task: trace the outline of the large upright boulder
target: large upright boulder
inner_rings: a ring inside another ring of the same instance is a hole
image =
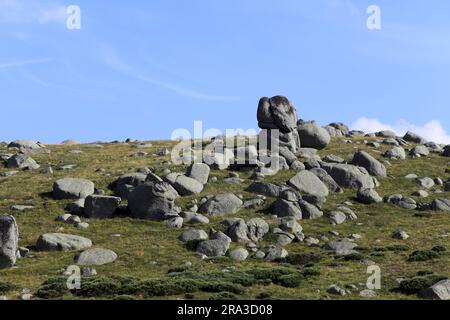
[[[207,184],[210,172],[210,168],[207,164],[201,163],[193,163],[188,169],[186,174],[187,176],[196,180],[204,185]]]
[[[115,190],[115,194],[122,198],[123,199],[127,199],[130,192],[135,188],[140,185],[146,182],[147,176],[147,174],[141,173],[130,173],[121,176],[116,180],[114,184]]]
[[[330,135],[327,130],[321,127],[313,121],[311,122],[300,122],[297,128],[300,140],[302,147],[307,147],[317,149],[322,149],[326,147],[330,143],[331,139]]]
[[[365,168],[369,173],[370,174],[374,176],[386,177],[387,176],[386,169],[384,165],[369,154],[363,150],[359,150],[359,151],[355,153],[354,158],[353,156],[352,164]]]
[[[177,191],[169,184],[165,182],[157,183],[151,182],[147,182],[140,185],[131,192],[128,197],[128,206],[134,218],[153,220],[161,220],[166,212],[168,213],[172,211],[174,207],[174,202],[178,195]]]
[[[266,97],[260,98],[257,115],[258,124],[261,129],[267,129],[261,133],[269,144],[266,146],[270,147],[271,143],[271,130],[275,129],[279,129],[279,145],[286,147],[290,150],[295,153],[300,146],[300,142],[296,128],[298,119],[297,110],[285,96],[276,96],[271,98]]]
[[[76,199],[85,198],[90,195],[94,193],[95,189],[94,184],[92,181],[84,179],[66,178],[55,181],[53,185],[53,196],[57,199]]]
[[[18,250],[18,244],[19,238],[18,227],[14,217],[12,216],[0,216],[0,269],[13,267],[16,262]]]

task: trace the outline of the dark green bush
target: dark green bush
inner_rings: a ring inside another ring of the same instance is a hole
[[[432,260],[439,257],[439,253],[435,252],[437,251],[427,250],[416,250],[408,257],[408,261],[427,261]]]
[[[276,267],[272,268],[258,268],[252,269],[247,271],[248,273],[253,275],[255,279],[262,280],[269,280],[274,283],[275,283],[279,280],[281,276],[287,275],[298,272],[298,270],[291,268],[279,267]]]
[[[395,244],[394,245],[390,245],[386,247],[388,251],[399,252],[408,251],[409,249],[409,247],[405,245]]]
[[[136,300],[136,298],[130,295],[121,295],[114,297],[113,301],[114,300]]]
[[[215,294],[214,294],[210,296],[209,300],[214,300],[218,301],[223,300],[238,300],[238,298],[235,294],[228,292],[220,292]]]
[[[356,253],[351,253],[344,256],[342,258],[347,261],[360,261],[364,259],[365,257],[361,253],[355,252]]]
[[[293,273],[295,274],[284,275],[278,278],[277,283],[278,284],[282,286],[290,288],[294,288],[298,287],[303,279],[303,278],[302,274],[298,273]]]
[[[263,292],[259,293],[256,297],[257,299],[264,300],[271,299],[272,297],[272,293],[268,292],[264,291],[266,292]]]
[[[292,265],[297,265],[301,266],[313,264],[320,262],[322,258],[321,256],[313,253],[293,253],[295,254],[291,254],[284,259],[284,263],[285,262]]]
[[[64,294],[69,293],[69,291],[67,287],[67,279],[63,277],[53,277],[46,280],[37,291],[35,295],[39,298],[46,299],[53,299],[62,297]]]
[[[207,292],[213,292],[217,293],[222,292],[230,292],[235,294],[239,294],[239,295],[244,293],[244,289],[241,285],[237,284],[218,281],[214,282],[215,281],[211,281],[207,282],[202,282],[198,283],[200,291]]]
[[[1,282],[0,280],[0,294],[5,294],[17,289],[18,288],[14,285],[8,282]]]
[[[404,293],[409,294],[414,294],[418,293],[422,290],[427,288],[442,280],[448,279],[446,278],[448,277],[437,275],[428,275],[426,276],[419,276],[403,280],[400,284],[399,286],[399,290]]]
[[[108,297],[122,294],[122,283],[118,278],[114,278],[101,276],[99,277],[92,277],[83,279],[80,290],[76,293],[85,297]]]
[[[443,246],[437,245],[435,246],[430,250],[440,253],[445,252],[448,250]]]
[[[320,271],[314,268],[312,268],[308,267],[310,268],[304,268],[302,272],[302,274],[305,278],[308,277],[318,276],[320,275]]]

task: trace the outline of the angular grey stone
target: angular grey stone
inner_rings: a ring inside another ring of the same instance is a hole
[[[130,194],[128,198],[128,206],[134,218],[154,220],[161,220],[165,213],[170,212],[174,209],[174,202],[178,195],[175,189],[169,184],[164,182],[162,183],[157,183],[147,182],[135,188]]]
[[[314,122],[301,122],[297,128],[301,143],[302,147],[308,147],[316,149],[322,149],[326,147],[330,142],[331,138],[327,130],[321,127]]]
[[[85,198],[95,192],[94,182],[84,179],[65,178],[56,181],[53,185],[53,196],[57,199],[74,199]]]
[[[261,182],[253,182],[247,189],[248,192],[250,192],[254,193],[271,197],[278,197],[283,189],[283,188],[277,185],[269,183]]]
[[[183,218],[178,216],[177,217],[173,217],[165,220],[164,221],[165,226],[172,229],[181,229],[183,225]]]
[[[406,240],[410,237],[409,236],[405,231],[401,230],[398,230],[394,231],[394,232],[392,236],[394,239],[401,240]]]
[[[236,261],[241,262],[246,260],[249,254],[249,253],[246,249],[242,248],[238,248],[238,249],[231,250],[228,255],[234,261]]]
[[[380,203],[383,200],[374,189],[371,189],[368,188],[364,189],[359,189],[357,193],[357,197],[358,201],[364,204]]]
[[[207,184],[210,172],[210,168],[207,164],[199,163],[193,163],[188,169],[186,174],[187,176],[196,180],[204,185]]]
[[[271,247],[270,247],[264,259],[268,261],[273,261],[284,258],[288,256],[288,250],[287,252],[284,248],[273,246]]]
[[[179,236],[179,240],[183,241],[181,242],[186,242],[198,240],[204,240],[208,239],[208,236],[206,232],[202,230],[196,229],[190,229],[183,231],[183,233]]]
[[[406,155],[405,151],[402,147],[398,146],[397,146],[385,152],[384,156],[388,158],[398,160],[402,160],[406,159]]]
[[[342,158],[335,155],[326,155],[323,159],[324,162],[333,163],[345,163],[345,160]]]
[[[27,149],[37,149],[41,148],[41,146],[35,142],[34,142],[30,140],[17,140],[8,144],[8,148],[12,148]]]
[[[92,248],[84,251],[80,253],[75,256],[75,262],[79,265],[83,266],[102,265],[108,264],[113,262],[118,258],[117,254],[113,251],[108,249],[96,248]]]
[[[317,160],[321,160],[319,155],[317,154],[318,150],[313,148],[309,148],[304,147],[300,148],[299,148],[297,152],[297,156],[301,158],[308,159],[312,158]]]
[[[308,202],[303,200],[299,200],[298,203],[300,207],[302,215],[302,219],[309,220],[311,220],[319,218],[323,216],[323,212],[318,208],[314,205],[309,203]]]
[[[257,242],[263,239],[265,235],[269,232],[269,227],[268,223],[264,220],[260,218],[254,218],[247,221],[248,234],[247,232],[248,238],[252,241]]]
[[[437,211],[450,211],[450,200],[448,199],[435,199],[431,204],[431,206],[432,210]]]
[[[426,177],[424,178],[418,179],[418,184],[423,187],[428,189],[432,188],[435,184],[434,180],[428,177]]]
[[[249,241],[249,238],[247,237],[248,229],[247,225],[243,219],[239,219],[231,225],[226,232],[227,235],[235,242],[245,242]]]
[[[378,137],[389,138],[394,138],[396,137],[396,133],[390,130],[384,130],[382,131],[377,132],[374,134]]]
[[[317,176],[312,173],[308,171],[303,171],[298,173],[288,181],[288,184],[292,186],[297,190],[303,195],[307,195],[314,196],[320,198],[324,198],[328,196],[329,192],[326,186]]]
[[[231,242],[230,238],[221,232],[217,232],[211,236],[211,240],[206,240],[199,243],[196,251],[209,257],[224,256],[228,250]]]
[[[171,173],[164,178],[177,190],[180,195],[192,195],[201,193],[203,189],[204,185],[198,181],[192,178],[179,174],[175,173]]]
[[[329,191],[339,193],[344,191],[342,189],[338,184],[324,169],[320,168],[314,168],[310,170],[309,171],[315,175],[325,184]]]
[[[280,220],[280,229],[288,233],[293,234],[300,233],[304,230],[303,229],[300,224],[298,224],[295,218],[291,217],[285,217],[281,219]]]
[[[123,199],[127,199],[129,192],[130,191],[136,187],[146,182],[147,176],[147,174],[141,173],[132,173],[124,175],[123,175],[118,178],[115,182],[115,193]]]
[[[411,195],[416,196],[421,198],[425,198],[429,196],[429,193],[427,191],[421,190],[419,190],[415,192]]]
[[[375,188],[376,186],[374,179],[365,171],[358,167],[353,165],[345,164],[337,164],[323,163],[322,168],[343,188],[350,188],[354,189],[367,188]]]
[[[443,280],[420,292],[419,295],[424,298],[438,300],[450,300],[450,280],[446,279],[448,280]]]
[[[84,213],[84,211],[85,199],[79,199],[75,201],[68,205],[67,210],[73,215],[83,215]]]
[[[34,170],[39,169],[40,166],[38,165],[34,159],[27,155],[19,153],[11,157],[7,160],[7,167],[10,168],[23,169],[27,169]]]
[[[185,222],[188,224],[194,224],[198,225],[205,224],[209,224],[209,219],[205,216],[204,215],[192,212],[183,212],[181,215],[185,218]]]
[[[12,216],[0,216],[0,269],[9,268],[14,266],[16,262],[18,255],[19,245],[18,247],[19,240],[19,236],[18,227],[15,218]]]
[[[385,166],[365,151],[359,150],[359,151],[355,153],[354,158],[353,156],[352,164],[365,168],[371,175],[376,176],[386,177],[387,175]]]
[[[343,223],[346,221],[347,217],[343,212],[339,211],[331,211],[326,214],[329,218],[331,223],[335,225],[338,225]]]
[[[99,195],[89,195],[85,200],[84,208],[84,212],[87,218],[112,218],[115,212],[118,208],[121,201],[120,197],[105,196]]]
[[[222,215],[233,214],[237,212],[243,205],[243,201],[235,195],[231,193],[222,194],[210,196],[205,203],[200,206],[199,211],[201,213],[213,215]]]
[[[277,216],[280,217],[293,217],[296,219],[302,219],[302,212],[297,202],[292,201],[288,201],[284,199],[280,198],[279,198],[273,203],[272,208],[272,213]]]
[[[415,147],[410,151],[410,155],[413,156],[428,156],[430,153],[429,149],[425,146],[423,145],[419,145]]]
[[[427,141],[425,139],[418,135],[410,131],[409,131],[404,135],[403,139],[408,142],[411,142],[419,144],[425,144]]]
[[[59,251],[78,250],[82,250],[88,248],[92,246],[92,240],[79,236],[69,234],[53,233],[47,233],[49,234],[44,234],[39,237],[36,244],[37,251]]]
[[[355,248],[359,246],[355,243],[349,241],[341,240],[343,241],[330,242],[326,243],[323,247],[325,250],[334,251],[346,251],[355,249]]]

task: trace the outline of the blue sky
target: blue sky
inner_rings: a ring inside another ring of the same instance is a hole
[[[403,0],[188,0],[136,0],[127,2],[116,0],[74,0],[70,2],[55,0],[0,0],[0,105],[3,120],[0,129],[0,140],[30,139],[53,143],[69,138],[84,141],[136,139],[168,139],[176,128],[193,129],[193,120],[202,120],[205,128],[256,128],[256,108],[260,96],[286,95],[298,109],[299,117],[325,124],[335,121],[342,121],[356,128],[371,131],[382,128],[391,128],[399,132],[411,129],[439,142],[450,143],[450,100],[450,2],[446,0],[411,1]],[[372,4],[379,5],[382,15],[382,29],[378,31],[366,29],[367,7]],[[67,30],[65,7],[76,3],[81,9],[81,30]]]

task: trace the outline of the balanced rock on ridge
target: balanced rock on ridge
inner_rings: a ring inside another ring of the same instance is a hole
[[[15,218],[12,216],[0,216],[0,269],[13,267],[15,265],[18,254],[19,246],[18,248],[19,236],[18,227]]]
[[[271,98],[264,97],[260,99],[257,115],[258,121],[258,126],[262,129],[266,129],[269,131],[261,133],[269,136],[265,138],[269,138],[271,134],[270,129],[278,129],[280,132],[279,138],[280,146],[285,146],[291,151],[295,153],[300,146],[300,142],[297,130],[296,130],[298,118],[296,109],[286,97],[280,96],[276,96]],[[270,141],[268,141],[268,145],[270,145]]]

